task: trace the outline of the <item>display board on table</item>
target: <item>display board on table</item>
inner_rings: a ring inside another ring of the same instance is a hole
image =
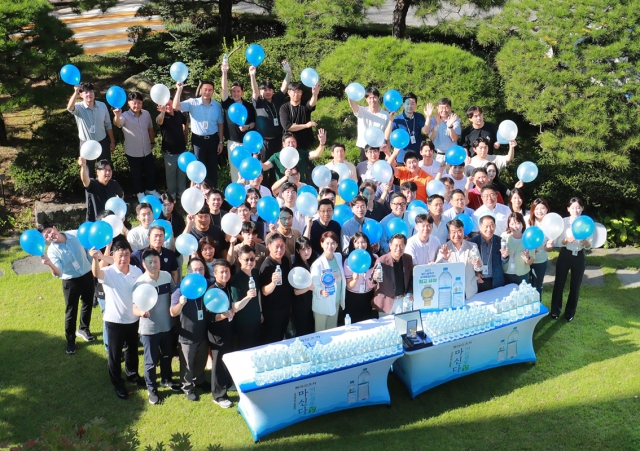
[[[462,261],[452,263],[441,263],[425,265],[418,265],[413,268],[413,296],[414,300],[413,309],[440,309],[460,307],[464,306],[465,300],[465,265]]]

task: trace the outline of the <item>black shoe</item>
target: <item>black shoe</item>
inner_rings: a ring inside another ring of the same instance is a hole
[[[568,322],[572,322],[574,318],[573,316],[569,317],[565,316],[565,317]]]
[[[95,308],[99,307],[99,303],[97,299],[97,298],[94,297],[93,302],[93,303],[92,307]]]
[[[124,400],[128,399],[128,393],[124,387],[116,387],[116,389],[115,389],[117,397]]]
[[[556,320],[560,317],[559,316],[558,314],[551,314],[550,312],[549,316],[554,320]]]
[[[92,341],[96,340],[96,337],[92,335],[88,329],[86,330],[80,330],[76,331],[76,336],[81,338],[88,342],[92,342]]]
[[[159,402],[159,398],[158,394],[156,390],[150,390],[148,393],[148,395],[149,403],[153,405],[157,404]]]
[[[75,354],[76,352],[76,347],[75,343],[68,343],[66,349],[66,354],[71,355]]]
[[[198,401],[198,396],[194,391],[190,391],[185,393],[187,399],[191,401]]]
[[[206,381],[195,386],[200,389],[204,392],[206,393],[210,393],[212,389],[210,383]]]
[[[144,378],[138,375],[133,375],[135,376],[127,377],[127,380],[131,383],[135,384],[138,386],[146,386],[146,382],[145,382]]]
[[[161,381],[161,386],[168,388],[170,388],[172,391],[177,392],[181,391],[181,386],[180,384],[176,384],[170,379],[166,379]]]

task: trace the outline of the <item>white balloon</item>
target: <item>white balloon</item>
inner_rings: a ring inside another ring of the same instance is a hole
[[[127,209],[127,205],[124,200],[118,197],[109,198],[105,204],[105,210],[109,210],[113,211],[115,215],[119,217],[120,219],[124,219],[126,215]]]
[[[168,87],[163,84],[156,84],[151,88],[150,93],[151,98],[156,104],[161,105],[165,105],[169,101],[170,97],[170,91]]]
[[[222,217],[221,224],[221,228],[226,234],[231,236],[235,236],[239,235],[242,229],[242,221],[239,216],[235,213],[228,213]]]
[[[374,179],[379,182],[384,184],[388,183],[391,179],[394,172],[392,167],[387,161],[383,160],[379,160],[373,164],[371,173]]]
[[[207,171],[205,166],[202,162],[198,161],[192,161],[187,167],[186,175],[189,179],[195,183],[201,183],[205,179]]]
[[[346,164],[342,163],[335,163],[332,170],[338,173],[339,175],[339,182],[341,182],[346,179],[350,178],[351,171],[350,170]]]
[[[87,160],[96,160],[100,156],[102,152],[102,148],[99,142],[94,140],[89,140],[84,143],[81,147],[80,151],[80,155]]]
[[[371,126],[366,129],[364,133],[364,137],[365,141],[369,146],[377,148],[382,146],[385,142],[384,130],[374,126]]]
[[[504,139],[509,140],[513,140],[517,137],[518,131],[518,127],[513,121],[509,120],[505,120],[499,124],[498,132]]]
[[[181,199],[181,203],[185,212],[191,215],[197,214],[202,208],[204,206],[205,200],[203,193],[198,188],[194,187],[185,190],[183,194]]]
[[[446,188],[443,183],[439,180],[431,180],[427,185],[426,189],[427,191],[428,196],[434,195],[437,194],[441,196],[444,196],[446,192]]]
[[[188,233],[183,233],[176,238],[175,247],[177,251],[184,255],[191,255],[192,253],[197,251],[198,246],[198,242],[196,238],[192,235]]]
[[[591,248],[599,248],[603,246],[606,242],[607,238],[607,231],[605,226],[601,223],[595,222],[595,231],[592,237],[593,243]]]
[[[300,267],[295,267],[290,271],[288,275],[288,279],[289,283],[293,288],[300,289],[308,288],[312,282],[312,278],[310,272],[304,268]]]
[[[150,310],[156,305],[158,298],[158,294],[156,288],[151,285],[152,284],[144,283],[135,288],[133,292],[133,302],[141,311],[146,312]]]
[[[313,169],[312,174],[312,180],[315,185],[319,188],[324,188],[322,187],[328,186],[331,181],[331,174],[329,169],[325,166],[318,166]]]
[[[293,147],[286,147],[281,150],[280,155],[280,160],[283,166],[288,169],[294,168],[298,164],[299,160],[299,154],[297,150]]]
[[[555,213],[549,213],[545,215],[539,226],[544,233],[547,238],[553,240],[557,239],[564,230],[564,222],[562,218],[559,214]]]
[[[110,224],[113,230],[113,237],[115,237],[121,233],[123,228],[123,223],[121,219],[117,216],[115,214],[113,215],[109,215],[102,219],[104,221]]]

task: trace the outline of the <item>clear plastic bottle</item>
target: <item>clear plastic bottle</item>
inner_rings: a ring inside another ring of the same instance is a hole
[[[408,312],[413,310],[413,302],[410,293],[406,293],[404,298],[403,299],[403,312]]]
[[[349,314],[347,313],[345,316],[345,332],[349,332],[352,330],[351,323],[351,318]]]
[[[525,294],[523,290],[518,290],[515,294],[517,306],[517,319],[521,321],[524,317],[524,298]]]
[[[277,274],[282,278],[282,270],[280,266],[281,265],[277,265],[275,271],[276,275]],[[276,286],[278,286],[282,285],[282,280],[281,278],[277,283],[276,281]]]
[[[517,343],[519,335],[519,332],[517,331],[517,327],[514,327],[511,333],[509,334],[507,342],[507,358],[511,359],[517,357]]]
[[[438,308],[442,309],[451,308],[452,300],[452,277],[449,272],[447,267],[445,267],[438,280],[439,287],[438,296]]]
[[[453,285],[452,302],[452,308],[461,308],[465,306],[464,299],[464,288],[461,281],[461,277],[456,277]]]
[[[383,273],[382,266],[380,262],[378,262],[375,266],[374,271],[375,276],[376,274],[375,280],[376,282],[381,283],[383,282]]]
[[[229,59],[229,55],[226,53],[224,53],[223,56],[223,61],[224,63],[228,63]]]
[[[254,290],[256,289],[256,285],[254,279],[250,275],[248,285],[249,290]]]
[[[532,305],[532,312],[535,316],[536,315],[540,313],[540,294],[535,288],[532,293],[533,294]]]
[[[516,292],[514,289],[509,296],[509,316],[510,322],[514,322],[517,321],[517,305]]]
[[[501,303],[497,298],[494,303],[495,317],[495,326],[499,328],[502,324],[502,307]]]

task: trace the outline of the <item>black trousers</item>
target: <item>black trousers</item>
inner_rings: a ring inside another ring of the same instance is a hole
[[[233,331],[232,324],[226,319],[214,322],[209,325],[208,336],[212,359],[211,378],[212,395],[214,400],[219,401],[227,398],[227,390],[232,384],[232,379],[222,359],[225,353],[233,351]]]
[[[263,146],[261,150],[261,161],[265,162],[273,155],[278,152],[282,150],[282,146],[280,137],[275,137],[273,138],[265,138]],[[262,185],[271,188],[272,185],[277,181],[274,168],[263,172],[263,180]]]
[[[261,345],[261,323],[258,321],[254,323],[240,323],[234,318],[234,327],[238,350],[242,350],[252,348]]]
[[[493,287],[493,278],[491,277],[492,278],[483,277],[483,283],[478,283],[478,293],[484,292],[492,289]]]
[[[551,315],[560,315],[562,308],[563,292],[569,271],[571,271],[571,278],[569,294],[565,308],[565,317],[572,318],[575,314],[577,307],[581,285],[586,265],[586,256],[584,250],[579,251],[575,257],[570,250],[562,247],[557,261],[555,281],[553,289],[551,305]]]
[[[110,378],[113,385],[117,388],[124,388],[124,380],[122,377],[122,371],[121,360],[124,344],[128,345],[125,351],[125,372],[128,379],[138,375],[138,365],[139,361],[138,352],[138,333],[139,321],[128,324],[115,323],[106,321],[105,323],[108,334],[108,369]]]
[[[62,280],[62,285],[65,302],[65,334],[66,338],[69,343],[75,343],[75,337],[78,309],[80,298],[82,301],[82,307],[80,317],[80,330],[89,331],[92,311],[94,291],[93,277],[91,271],[77,278]]]
[[[95,160],[87,160],[86,163],[89,170],[89,178],[95,178],[95,163],[103,159],[108,160],[111,164],[112,160],[111,158],[110,141],[108,134],[106,137],[99,142],[101,146],[102,151],[99,157]],[[86,141],[80,141],[79,145],[80,149]]]
[[[155,189],[155,164],[153,154],[151,153],[143,157],[134,157],[127,155],[127,158],[129,163],[131,180],[133,187],[135,193],[143,193],[146,191],[151,191]]]
[[[356,293],[346,290],[345,299],[345,308],[343,317],[349,314],[352,322],[353,323],[369,320],[372,316],[372,303],[374,291],[372,290],[365,293]],[[344,317],[343,322],[344,324]]]
[[[205,166],[207,170],[206,177],[212,181],[214,186],[217,186],[218,172],[218,154],[219,134],[217,133],[213,135],[203,136],[192,134],[192,143],[195,155],[198,161],[202,162]]]
[[[311,334],[315,332],[315,321],[312,308],[312,292],[305,292],[302,296],[295,296],[292,307],[292,315],[293,323],[295,327],[296,337]]]
[[[263,344],[269,344],[283,340],[286,333],[290,315],[289,310],[280,310],[272,311],[263,309],[263,313],[264,321],[262,325],[263,333],[262,331],[263,340]]]

